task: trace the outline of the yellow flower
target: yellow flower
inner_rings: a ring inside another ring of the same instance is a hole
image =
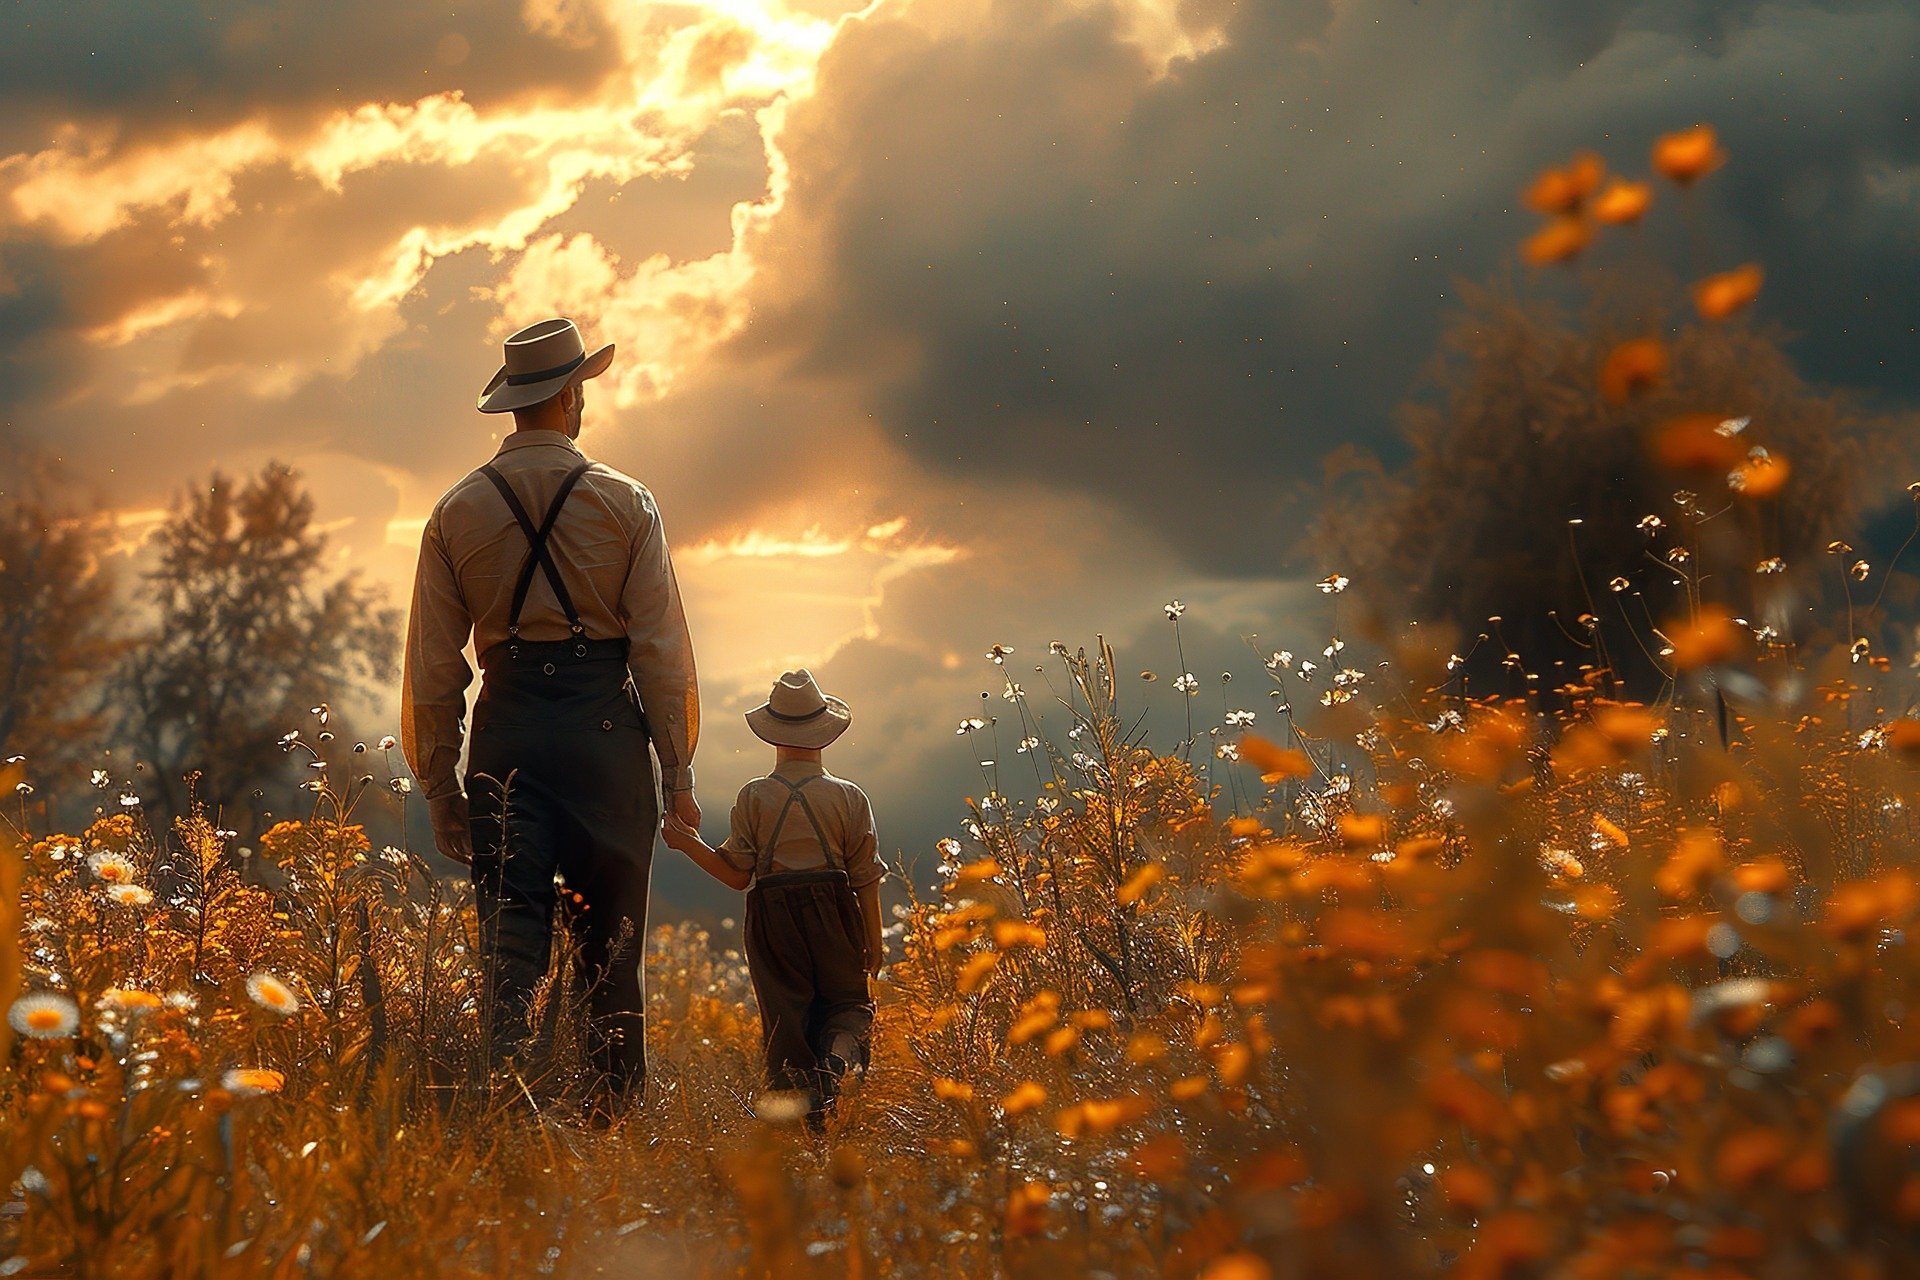
[[[1017,1116],[1032,1110],[1046,1102],[1048,1094],[1044,1087],[1030,1080],[1023,1082],[1002,1099],[1000,1106],[1002,1111],[1009,1116]]]
[[[79,1026],[79,1010],[74,1001],[65,995],[49,992],[39,992],[20,997],[9,1007],[8,1022],[18,1034],[35,1039],[56,1039],[71,1036]]]

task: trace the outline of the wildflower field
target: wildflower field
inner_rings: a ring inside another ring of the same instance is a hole
[[[938,885],[907,890],[891,934],[872,1063],[819,1139],[757,1081],[758,1031],[736,938],[668,923],[647,938],[650,1064],[645,1105],[604,1132],[580,1124],[564,956],[539,1006],[549,1055],[511,1082],[482,1078],[472,895],[408,849],[373,849],[354,815],[384,791],[358,753],[320,773],[311,813],[269,829],[246,858],[204,813],[153,832],[133,806],[71,833],[12,830],[0,868],[0,1275],[489,1275],[1398,1277],[1902,1276],[1920,1269],[1920,1038],[1910,1026],[1920,688],[1906,662],[1881,655],[1850,587],[1875,572],[1837,540],[1814,567],[1847,590],[1842,616],[1786,626],[1778,538],[1796,499],[1794,459],[1741,404],[1682,404],[1665,392],[1670,336],[1650,329],[1608,343],[1590,397],[1626,422],[1646,469],[1675,479],[1666,509],[1642,514],[1646,579],[1591,583],[1598,605],[1562,627],[1588,660],[1541,672],[1497,648],[1492,676],[1469,679],[1475,647],[1429,626],[1366,623],[1341,572],[1321,580],[1325,649],[1265,656],[1259,719],[1230,706],[1174,744],[1145,742],[1135,728],[1141,685],[1108,647],[1059,644],[1018,679],[1006,648],[1008,756],[940,854]],[[1545,269],[1643,217],[1661,180],[1680,197],[1721,163],[1710,129],[1661,140],[1649,183],[1608,178],[1589,157],[1543,176],[1528,198],[1548,219],[1522,252]],[[1751,265],[1704,277],[1689,298],[1702,324],[1735,324],[1762,282]],[[1633,689],[1606,655],[1632,648],[1656,677]]]

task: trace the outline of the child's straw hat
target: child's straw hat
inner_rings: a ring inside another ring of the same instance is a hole
[[[774,685],[768,701],[746,713],[747,722],[756,735],[773,745],[801,748],[818,748],[826,746],[843,733],[850,723],[850,709],[844,700],[822,694],[812,674],[805,668],[784,673]]]

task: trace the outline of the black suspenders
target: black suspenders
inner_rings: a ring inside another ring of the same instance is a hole
[[[527,539],[530,546],[518,577],[509,615],[508,636],[518,640],[518,621],[528,593],[536,563],[542,569],[568,621],[572,635],[583,636],[584,628],[559,569],[548,550],[548,539],[560,511],[572,489],[592,464],[583,461],[565,476],[540,525],[536,527],[523,505],[503,475],[489,463],[480,468],[502,495]]]
[[[814,832],[829,868],[844,871],[844,860],[827,838],[814,812],[802,792],[802,787],[822,774],[810,774],[797,783],[777,774],[769,775],[788,788],[789,794],[758,854],[755,871],[756,876],[770,874],[774,849],[777,839],[790,810],[797,801]]]

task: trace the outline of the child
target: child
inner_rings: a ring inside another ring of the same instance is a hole
[[[855,1064],[865,1067],[874,1008],[866,979],[880,970],[884,951],[877,885],[884,875],[870,803],[858,785],[825,772],[821,750],[847,729],[851,714],[845,701],[823,695],[809,671],[787,671],[774,686],[767,702],[745,714],[752,732],[776,748],[775,769],[741,788],[732,811],[730,836],[717,850],[671,816],[663,821],[663,839],[727,886],[745,890],[745,950],[762,1022],[769,1088],[805,1090],[810,1098],[809,1123],[818,1130],[837,1097],[841,1078]]]

